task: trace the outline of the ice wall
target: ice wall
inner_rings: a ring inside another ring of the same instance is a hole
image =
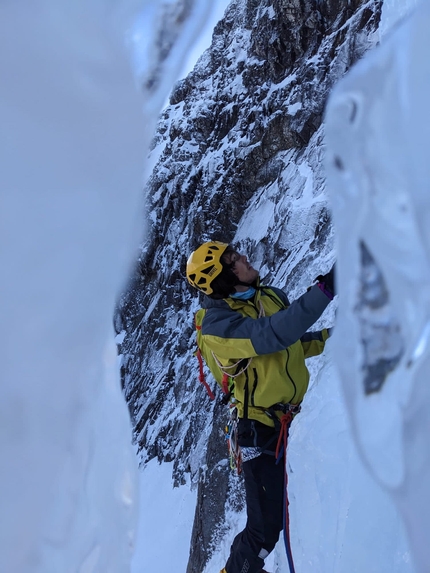
[[[65,3],[54,0],[8,1],[0,3],[0,59],[1,91],[0,105],[1,241],[1,324],[0,447],[3,470],[0,474],[0,572],[39,572],[120,573],[129,570],[135,523],[135,492],[136,464],[130,444],[131,429],[116,370],[116,353],[111,322],[115,298],[127,274],[127,269],[143,231],[136,223],[142,211],[139,199],[145,153],[161,106],[176,76],[175,68],[198,30],[208,2],[186,2],[186,12],[181,12],[182,3],[77,1]],[[140,29],[147,40],[139,82],[144,83],[144,100],[136,88],[124,39],[139,10],[147,10]],[[163,14],[172,12],[182,17],[163,19]]]
[[[409,14],[417,7],[421,0],[384,0],[382,9],[380,29],[379,29],[382,39],[397,25]]]
[[[430,219],[428,142],[430,137],[428,106],[430,89],[429,44],[430,6],[427,1],[413,16],[393,32],[379,48],[369,55],[341,82],[331,97],[327,111],[328,181],[337,236],[340,302],[333,342],[333,356],[342,379],[356,442],[363,459],[373,477],[390,493],[405,521],[417,571],[428,571],[430,552],[427,536],[430,526],[430,448],[428,442],[430,430],[430,387],[428,382],[430,371]]]

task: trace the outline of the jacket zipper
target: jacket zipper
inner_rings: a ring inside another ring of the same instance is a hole
[[[290,403],[292,403],[295,397],[297,392],[297,388],[295,383],[289,372],[288,368],[288,364],[290,356],[290,353],[288,348],[286,349],[287,353],[287,359],[285,368],[286,370],[287,375],[293,385],[294,389],[294,393],[292,398],[290,401]]]
[[[254,398],[258,383],[258,376],[257,369],[255,368],[253,368],[254,376],[254,382],[252,391],[251,396],[251,405],[255,407],[255,402]]]
[[[248,419],[249,398],[249,386],[248,369],[246,369],[245,372],[245,376],[244,397],[244,419]]]

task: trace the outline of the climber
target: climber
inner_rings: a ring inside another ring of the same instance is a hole
[[[237,410],[238,424],[238,441],[241,451],[246,498],[247,521],[244,530],[234,538],[227,563],[221,573],[260,573],[264,565],[264,560],[275,546],[283,528],[285,463],[276,463],[275,452],[286,412],[292,418],[299,410],[309,382],[309,375],[304,359],[322,353],[328,334],[327,330],[312,332],[307,331],[321,315],[334,296],[334,270],[317,278],[318,282],[291,304],[282,289],[260,285],[259,273],[248,261],[245,256],[226,243],[211,241],[203,244],[191,254],[188,260],[186,272],[189,283],[206,295],[203,306],[205,313],[201,325],[201,340],[206,352],[210,351],[219,367],[229,374],[229,397]]]

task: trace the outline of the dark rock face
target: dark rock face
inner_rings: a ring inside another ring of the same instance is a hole
[[[204,239],[231,241],[238,234],[242,246],[253,260],[263,261],[262,278],[286,289],[292,297],[305,289],[320,258],[332,250],[332,233],[328,206],[324,195],[323,148],[323,116],[325,103],[332,86],[372,44],[372,36],[378,26],[382,1],[345,0],[233,0],[223,20],[215,27],[211,48],[202,55],[193,72],[174,87],[169,104],[160,118],[152,152],[158,159],[146,188],[150,227],[134,275],[120,300],[115,318],[116,330],[126,332],[121,344],[123,385],[143,462],[155,456],[160,460],[174,460],[174,483],[181,484],[187,471],[198,486],[198,499],[189,564],[187,573],[201,572],[210,554],[211,534],[223,520],[226,495],[231,488],[230,470],[219,462],[227,456],[221,429],[224,415],[217,404],[211,403],[197,379],[197,362],[193,356],[194,342],[193,314],[199,304],[184,278],[187,257]],[[250,214],[266,205],[273,205],[273,215],[260,238],[245,230]]]
[[[405,350],[405,341],[402,333],[400,320],[396,316],[390,301],[389,294],[384,277],[375,260],[363,240],[360,245],[361,253],[361,286],[358,302],[355,309],[359,318],[363,351],[364,390],[366,394],[377,392],[381,389],[389,373],[393,371],[400,362]]]
[[[230,470],[227,460],[225,440],[223,438],[223,421],[226,417],[225,406],[218,404],[214,412],[214,419],[218,421],[213,426],[207,443],[205,455],[207,462],[207,468],[200,473],[198,485],[196,509],[192,534],[190,557],[186,573],[193,573],[199,571],[203,571],[213,544],[218,535],[222,535],[224,526],[225,501],[228,497],[235,509],[240,510],[244,505],[244,491],[242,485],[242,478]]]

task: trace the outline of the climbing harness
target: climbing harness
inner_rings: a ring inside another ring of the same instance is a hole
[[[295,416],[300,410],[300,405],[287,404],[282,408],[283,414],[280,420],[281,428],[275,453],[276,463],[279,463],[283,455],[284,458],[284,497],[283,520],[283,530],[284,540],[290,573],[295,573],[295,569],[292,554],[290,536],[289,513],[288,486],[287,457],[287,449],[289,430],[292,421]]]

